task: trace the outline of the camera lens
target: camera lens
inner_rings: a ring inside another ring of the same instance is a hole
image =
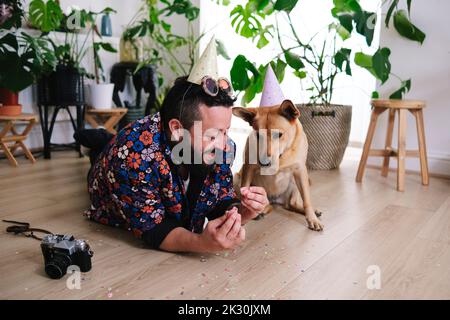
[[[69,257],[65,255],[55,255],[52,260],[45,264],[45,271],[50,278],[55,279],[59,279],[65,275],[67,271],[67,269],[71,262],[70,257]]]

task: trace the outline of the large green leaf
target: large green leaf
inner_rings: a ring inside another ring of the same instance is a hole
[[[380,79],[382,83],[385,83],[389,77],[391,68],[390,60],[389,62],[390,49],[386,48],[381,48],[376,51],[376,52],[373,57],[373,67],[377,75],[378,79]]]
[[[298,1],[299,0],[276,0],[276,1],[274,5],[274,9],[278,11],[282,11],[291,12],[292,10],[296,5]]]
[[[262,29],[262,24],[259,18],[251,4],[249,1],[246,6],[238,5],[231,11],[230,16],[232,19],[231,24],[235,29],[236,33],[240,34],[242,36],[247,38],[251,38],[257,36],[260,29]]]
[[[33,25],[39,29],[44,32],[49,32],[59,27],[63,17],[63,13],[58,3],[53,0],[49,0],[45,3],[43,0],[32,0],[29,7],[30,18]]]
[[[362,10],[358,0],[333,0],[334,7],[331,11],[333,16],[336,17],[344,13],[352,13],[359,12]]]
[[[357,65],[367,70],[378,79],[383,83],[385,83],[389,77],[391,68],[391,65],[389,61],[390,50],[387,48],[379,48],[373,56],[362,53],[364,52],[359,52],[355,54],[355,58],[354,60]]]
[[[391,94],[389,98],[392,99],[402,99],[405,94],[410,91],[411,85],[411,79],[409,79],[405,81],[402,81],[401,86],[400,88]]]
[[[275,60],[277,61],[271,61],[270,63],[275,74],[277,78],[280,83],[283,81],[287,64],[283,61],[280,59]]]
[[[26,88],[31,85],[34,81],[34,77],[32,71],[31,73],[32,64],[29,60],[29,55],[24,55],[20,56],[15,52],[11,52],[9,51],[0,55],[0,65],[2,66],[0,74],[0,87],[6,88],[14,92],[18,92]]]
[[[372,43],[374,34],[374,30],[376,25],[377,18],[377,14],[373,12],[368,12],[363,10],[361,11],[356,13],[354,17],[354,19],[356,23],[356,31],[360,34],[364,36],[365,36],[367,45],[370,46]]]
[[[230,71],[231,81],[234,89],[239,91],[247,89],[247,88],[251,83],[248,73],[250,71],[254,77],[258,77],[259,73],[255,66],[243,55],[238,55],[235,59],[232,67]]]
[[[400,10],[395,13],[394,18],[394,26],[400,35],[411,40],[416,41],[422,44],[425,39],[426,35],[410,21],[405,10]]]
[[[345,62],[345,69],[346,74],[351,76],[352,75],[351,71],[350,60],[351,49],[346,48],[342,48],[338,51],[337,51],[334,57],[334,63],[338,68],[340,71],[344,71],[343,66]]]
[[[305,67],[305,66],[300,57],[300,56],[290,51],[286,51],[284,52],[286,61],[289,66],[295,70],[298,70]]]

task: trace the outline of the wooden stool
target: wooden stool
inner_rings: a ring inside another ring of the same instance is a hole
[[[405,157],[419,157],[420,161],[422,182],[423,185],[428,185],[429,181],[427,157],[424,128],[423,115],[424,101],[408,100],[385,100],[377,99],[372,101],[373,108],[370,123],[361,158],[356,178],[356,182],[361,182],[368,156],[380,156],[384,158],[381,174],[386,177],[388,174],[390,157],[397,157],[398,164],[397,167],[397,191],[404,191],[405,167]],[[370,148],[374,134],[378,116],[386,110],[389,110],[389,116],[385,146],[385,149],[374,150]],[[417,130],[419,150],[406,150],[406,129],[407,121],[406,116],[408,110],[415,116]],[[398,150],[392,149],[392,141],[395,116],[398,112]]]
[[[116,135],[117,131],[114,128],[122,118],[127,112],[127,108],[97,109],[91,108],[86,111],[85,119],[93,128],[97,128],[102,126],[109,132]]]
[[[0,123],[4,124],[3,128],[0,132],[0,146],[5,153],[11,165],[15,166],[19,165],[13,155],[13,153],[17,150],[18,146],[22,148],[27,158],[33,163],[37,162],[36,161],[31,152],[23,142],[27,137],[29,133],[34,125],[37,119],[36,115],[30,114],[22,114],[17,116],[6,116],[0,115]],[[18,123],[27,123],[26,127],[23,132],[19,134],[14,126]],[[11,150],[7,143],[14,143],[11,148]],[[7,134],[11,131],[11,135]]]

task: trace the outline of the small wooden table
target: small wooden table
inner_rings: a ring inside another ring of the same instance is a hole
[[[114,128],[123,117],[124,117],[128,110],[127,108],[97,109],[91,108],[86,111],[85,119],[93,128],[97,128],[102,126],[109,132],[113,134],[117,134],[117,132]]]
[[[0,146],[3,150],[11,165],[15,166],[19,165],[13,155],[13,153],[17,150],[18,146],[22,148],[27,158],[33,163],[37,162],[28,148],[23,142],[27,137],[32,128],[37,120],[36,115],[32,114],[22,114],[17,116],[6,116],[0,115],[0,123],[4,125],[3,129],[0,132]],[[24,123],[26,126],[22,133],[18,133],[15,127],[16,124],[20,124]],[[11,147],[8,143],[13,143]],[[12,133],[9,136],[8,133]]]

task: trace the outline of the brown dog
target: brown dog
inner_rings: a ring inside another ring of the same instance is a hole
[[[280,204],[286,209],[304,214],[310,229],[320,231],[324,228],[318,217],[322,214],[313,208],[310,195],[310,184],[306,164],[308,146],[307,137],[299,120],[300,112],[290,100],[284,100],[281,105],[269,107],[249,108],[233,107],[233,114],[248,122],[254,129],[248,138],[246,143],[244,157],[244,164],[241,170],[234,178],[237,192],[241,191],[239,187],[260,186],[265,188],[271,204]],[[269,214],[272,210],[272,206],[268,205],[262,214]]]

